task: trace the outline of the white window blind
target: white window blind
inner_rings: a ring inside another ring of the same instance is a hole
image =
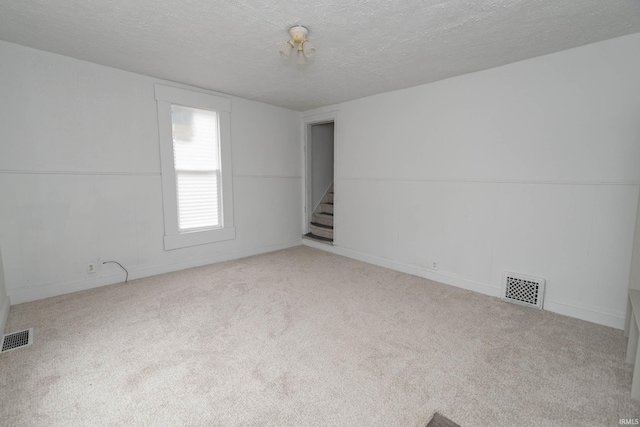
[[[219,123],[218,114],[213,111],[172,104],[171,109],[174,160],[178,214],[178,227],[181,232],[220,228],[221,224],[221,187]]]

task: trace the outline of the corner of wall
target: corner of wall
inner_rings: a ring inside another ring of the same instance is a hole
[[[636,222],[632,254],[631,267],[629,283],[629,289],[640,289],[640,194],[638,200],[638,206],[636,214]]]
[[[9,314],[10,308],[10,299],[7,295],[7,297],[4,302],[0,308],[0,330],[1,334],[4,334]]]
[[[0,249],[0,331],[4,334],[5,329],[10,309],[10,298],[7,294],[5,285],[4,272],[4,268],[2,258],[2,252]]]

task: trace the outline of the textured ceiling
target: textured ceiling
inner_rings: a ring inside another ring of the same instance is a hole
[[[0,39],[113,67],[235,95],[301,111],[379,93],[413,86],[640,31],[640,0],[483,0],[376,0],[273,1],[243,0],[233,1],[195,0],[0,0]],[[278,50],[288,38],[288,27],[300,23],[310,28],[309,38],[318,50],[313,62],[305,66],[280,59]]]

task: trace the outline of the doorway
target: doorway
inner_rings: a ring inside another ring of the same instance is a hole
[[[334,222],[333,195],[335,155],[335,124],[334,120],[307,124],[306,135],[306,144],[305,148],[306,156],[305,227],[305,236],[327,243],[333,243]]]

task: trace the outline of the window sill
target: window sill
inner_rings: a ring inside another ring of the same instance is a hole
[[[201,245],[223,241],[235,239],[236,234],[235,227],[228,227],[220,229],[182,233],[174,235],[164,235],[164,246],[165,250],[171,250],[193,246]]]

